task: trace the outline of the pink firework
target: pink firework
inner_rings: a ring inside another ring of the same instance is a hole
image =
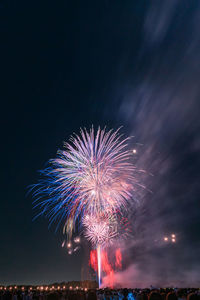
[[[102,130],[99,128],[95,138],[93,128],[89,132],[81,130],[81,137],[76,135],[70,139],[73,144],[65,143],[66,151],[59,152],[61,157],[52,161],[56,167],[55,172],[60,175],[58,179],[61,184],[61,188],[63,192],[67,189],[67,199],[70,195],[70,203],[71,213],[78,217],[83,211],[90,214],[108,211],[113,212],[126,206],[131,197],[133,189],[133,182],[136,181],[133,175],[135,169],[130,160],[132,152],[127,150],[127,139],[119,139],[122,137],[116,132]]]
[[[117,219],[115,215],[107,214],[103,213],[105,214],[89,215],[84,215],[82,223],[83,223],[84,231],[83,231],[85,236],[92,244],[95,248],[98,245],[102,247],[111,245],[118,235],[118,226]]]
[[[71,137],[71,143],[64,143],[65,150],[58,150],[58,157],[49,161],[51,165],[40,173],[45,176],[36,187],[34,194],[38,201],[36,206],[40,206],[41,210],[39,215],[43,214],[47,216],[51,222],[58,220],[59,224],[63,220],[65,224],[65,231],[70,235],[75,228],[77,218],[81,222],[83,215],[99,215],[105,212],[112,215],[119,211],[126,208],[133,198],[133,194],[138,183],[135,177],[135,168],[131,161],[133,152],[128,150],[128,138],[123,139],[118,130],[114,132],[111,130],[107,132],[99,128],[95,136],[93,127],[90,132],[81,129],[81,136],[75,135]]]

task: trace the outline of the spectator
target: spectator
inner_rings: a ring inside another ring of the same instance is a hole
[[[166,297],[166,300],[178,300],[177,296],[175,292],[169,292]]]
[[[189,295],[188,293],[187,300],[199,300],[199,299],[198,295],[194,293],[190,293]]]
[[[95,292],[94,291],[90,291],[92,292],[89,292],[87,300],[97,300],[97,297]]]
[[[162,297],[160,293],[156,291],[152,291],[152,293],[151,291],[148,297],[148,300],[162,300]]]

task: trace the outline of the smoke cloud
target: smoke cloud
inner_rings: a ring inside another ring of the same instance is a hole
[[[132,287],[163,286],[199,286],[200,282],[200,246],[199,237],[200,220],[199,215],[200,203],[199,199],[200,189],[199,182],[200,120],[199,115],[200,107],[199,103],[200,91],[200,37],[199,33],[200,19],[200,2],[175,1],[162,3],[157,1],[149,3],[145,13],[141,33],[141,39],[134,62],[129,62],[133,67],[128,69],[125,76],[118,81],[114,88],[112,107],[114,107],[118,120],[128,128],[129,134],[134,136],[133,147],[138,151],[135,155],[137,168],[146,170],[146,175],[141,178],[148,190],[143,191],[143,195],[137,208],[134,213],[133,224],[133,230],[134,238],[129,241],[123,251],[124,270],[115,274],[115,282],[119,285]],[[164,237],[175,233],[177,242],[164,242]],[[105,286],[107,279],[105,276],[104,282]],[[120,64],[120,73],[123,69]]]

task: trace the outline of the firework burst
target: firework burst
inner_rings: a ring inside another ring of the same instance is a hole
[[[109,215],[126,208],[128,203],[132,198],[133,193],[137,184],[134,174],[135,168],[130,160],[132,152],[127,149],[128,138],[123,139],[118,130],[114,132],[111,130],[107,132],[99,128],[95,137],[94,130],[93,127],[89,133],[85,130],[81,130],[81,136],[73,135],[70,140],[70,143],[64,143],[64,150],[59,150],[56,159],[50,160],[50,165],[44,170],[40,172],[44,177],[36,187],[34,194],[36,198],[36,207],[39,206],[40,210],[38,215],[42,214],[47,216],[51,223],[57,220],[59,226],[63,220],[65,224],[64,229],[70,236],[78,223],[80,224],[84,215],[98,216],[106,211]]]

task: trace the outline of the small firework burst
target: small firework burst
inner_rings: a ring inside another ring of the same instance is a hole
[[[96,247],[97,245],[101,245],[102,247],[106,245],[112,244],[114,239],[117,237],[118,233],[117,219],[109,214],[103,214],[96,216],[92,215],[88,215],[84,216],[83,220],[84,234],[89,241]]]

